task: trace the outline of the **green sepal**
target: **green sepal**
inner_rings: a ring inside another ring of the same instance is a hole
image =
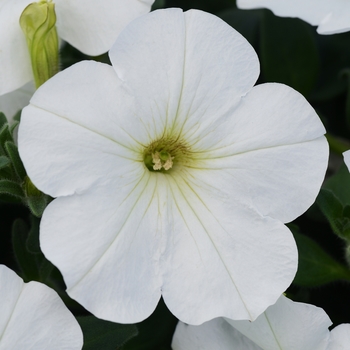
[[[25,282],[32,280],[40,281],[40,277],[38,271],[37,259],[37,255],[30,252],[26,249],[26,243],[29,229],[26,223],[21,219],[16,219],[13,224],[12,229],[12,245],[14,254],[17,264],[20,269],[22,273],[21,275]]]
[[[4,179],[0,180],[0,194],[5,194],[13,196],[19,198],[24,198],[25,196],[24,192],[23,192],[22,188],[19,184],[15,182],[10,180],[9,180]]]
[[[37,88],[57,73],[59,69],[59,44],[57,32],[55,24],[56,24],[55,6],[53,2],[44,0],[38,2],[34,2],[30,4],[25,8],[20,17],[20,25],[25,36],[31,59],[32,67],[35,83]]]
[[[83,350],[93,350],[97,349],[110,350],[120,349],[127,341],[136,336],[137,336],[138,332],[136,325],[132,324],[119,324],[99,319],[94,316],[87,316],[83,317],[79,316],[77,318],[78,323],[79,323],[84,335],[84,343]]]
[[[10,165],[11,163],[10,159],[8,157],[4,156],[0,156],[0,169],[4,168]]]
[[[17,176],[21,183],[24,181],[26,176],[26,172],[19,154],[17,146],[12,142],[8,140],[5,144],[5,150],[9,158],[11,159],[13,167]]]
[[[298,248],[299,258],[298,270],[293,283],[299,286],[308,287],[317,287],[334,281],[341,280],[350,281],[350,270],[345,266],[335,260],[319,246],[316,242],[304,235],[292,230]]]

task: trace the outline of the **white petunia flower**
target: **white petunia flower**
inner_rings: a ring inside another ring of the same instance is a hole
[[[57,19],[57,29],[59,37],[86,54],[94,56],[99,55],[109,50],[120,32],[129,22],[138,16],[149,11],[154,0],[111,0],[100,2],[93,0],[54,0]],[[20,16],[23,11],[34,0],[0,0],[0,96],[17,89],[33,79],[31,64],[26,40],[19,23]]]
[[[325,311],[313,305],[303,303],[293,302],[282,295],[277,302],[269,308],[253,322],[245,321],[237,321],[221,318],[214,319],[199,326],[192,326],[179,322],[175,331],[172,344],[173,350],[210,350],[214,349],[227,350],[235,349],[256,350],[334,350],[349,349],[350,339],[350,324],[343,324],[334,328],[331,332],[327,329],[332,323]]]
[[[0,265],[0,296],[1,308],[0,319],[0,350],[7,350],[11,349],[22,350],[26,350],[30,349],[41,350],[47,349],[54,350],[70,350],[81,349],[83,344],[83,335],[79,325],[75,318],[67,308],[54,290],[41,283],[32,281],[33,282],[26,283],[11,270],[4,265]]]
[[[330,333],[330,338],[328,344],[327,350],[347,350],[349,349],[350,339],[350,324],[341,324],[334,328]]]
[[[244,9],[267,8],[271,10],[275,15],[285,17],[297,17],[313,25],[318,26],[317,31],[320,34],[334,34],[350,31],[350,2],[346,0],[237,0],[237,4],[238,8]]]
[[[310,206],[318,192],[327,166],[328,150],[324,128],[314,110],[299,93],[281,84],[266,84],[252,88],[259,74],[259,62],[254,50],[240,34],[215,16],[195,10],[184,13],[177,8],[152,12],[134,21],[121,33],[109,54],[113,66],[92,62],[82,62],[60,73],[36,91],[29,106],[23,110],[19,134],[19,150],[30,178],[39,189],[56,198],[45,210],[41,225],[41,246],[44,253],[63,273],[69,295],[98,317],[118,322],[133,323],[149,317],[162,295],[168,307],[180,320],[196,325],[218,316],[240,319],[254,319],[276,300],[292,281],[297,268],[297,250],[292,234],[283,224],[296,218]]]

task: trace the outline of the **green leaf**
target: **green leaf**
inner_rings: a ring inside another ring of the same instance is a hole
[[[49,200],[50,197],[44,194],[42,194],[38,196],[32,196],[26,197],[26,202],[32,214],[39,218],[41,217],[45,209],[48,204]]]
[[[83,350],[93,350],[97,349],[110,350],[114,350],[118,349],[130,339],[138,334],[138,331],[136,325],[130,324],[119,324],[99,319],[93,316],[87,316],[85,317],[77,317],[77,321],[78,321],[82,329],[84,336],[84,343]]]
[[[30,217],[31,227],[29,231],[27,241],[26,243],[28,251],[32,252],[33,253],[41,253],[39,238],[39,234],[40,220],[38,217],[31,215]]]
[[[350,174],[348,169],[344,163],[342,165],[336,174],[329,178],[325,183],[323,187],[324,188],[332,191],[344,206],[346,205],[350,205]]]
[[[346,241],[350,242],[350,217],[343,215],[349,213],[349,209],[345,209],[340,201],[332,191],[322,188],[316,200],[316,204],[317,204],[320,210],[324,215],[329,223],[334,233]]]
[[[24,193],[21,187],[18,183],[8,180],[7,180],[3,179],[5,180],[0,180],[0,194],[5,194],[13,196],[19,198],[24,198]]]
[[[318,244],[308,237],[297,232],[293,232],[293,234],[297,244],[299,255],[299,264],[297,273],[293,283],[300,286],[309,287],[317,287],[334,281],[341,280],[350,281],[350,270],[346,267],[332,258],[329,254],[324,251]]]
[[[26,176],[26,171],[23,165],[21,158],[20,158],[17,146],[12,142],[11,141],[7,141],[6,143],[5,141],[5,149],[7,154],[11,160],[16,174],[21,182],[23,182]]]
[[[315,85],[318,76],[319,68],[319,57],[314,37],[310,26],[301,20],[293,18],[282,18],[274,16],[271,11],[265,10],[262,22],[261,33],[261,57],[262,71],[263,75],[267,81],[284,83],[292,87],[302,93],[303,95],[308,96]]]
[[[10,132],[9,126],[8,124],[4,124],[2,128],[0,130],[0,145],[3,150],[5,149],[5,143],[8,141],[14,142],[12,136]]]
[[[21,219],[16,219],[13,224],[12,229],[12,245],[15,258],[19,268],[22,272],[22,276],[25,281],[36,280],[41,280],[38,273],[37,256],[29,252],[26,248],[26,242],[28,234],[28,227],[26,223]]]
[[[4,124],[8,123],[8,121],[4,113],[2,112],[0,112],[0,129],[2,128]]]
[[[0,156],[0,169],[7,167],[10,163],[11,165],[11,162],[9,158],[5,156]]]

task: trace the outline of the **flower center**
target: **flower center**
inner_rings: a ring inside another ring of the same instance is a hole
[[[188,155],[189,151],[188,147],[177,139],[167,138],[162,138],[152,142],[149,146],[145,148],[143,155],[145,165],[150,171],[154,171],[167,172],[174,167],[174,165],[185,161]]]

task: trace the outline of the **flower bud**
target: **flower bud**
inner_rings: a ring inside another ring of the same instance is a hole
[[[59,49],[58,38],[55,24],[56,22],[55,6],[53,2],[44,0],[29,4],[22,13],[20,19],[20,25],[25,35],[30,55],[35,82],[37,88],[58,72],[58,55]]]

